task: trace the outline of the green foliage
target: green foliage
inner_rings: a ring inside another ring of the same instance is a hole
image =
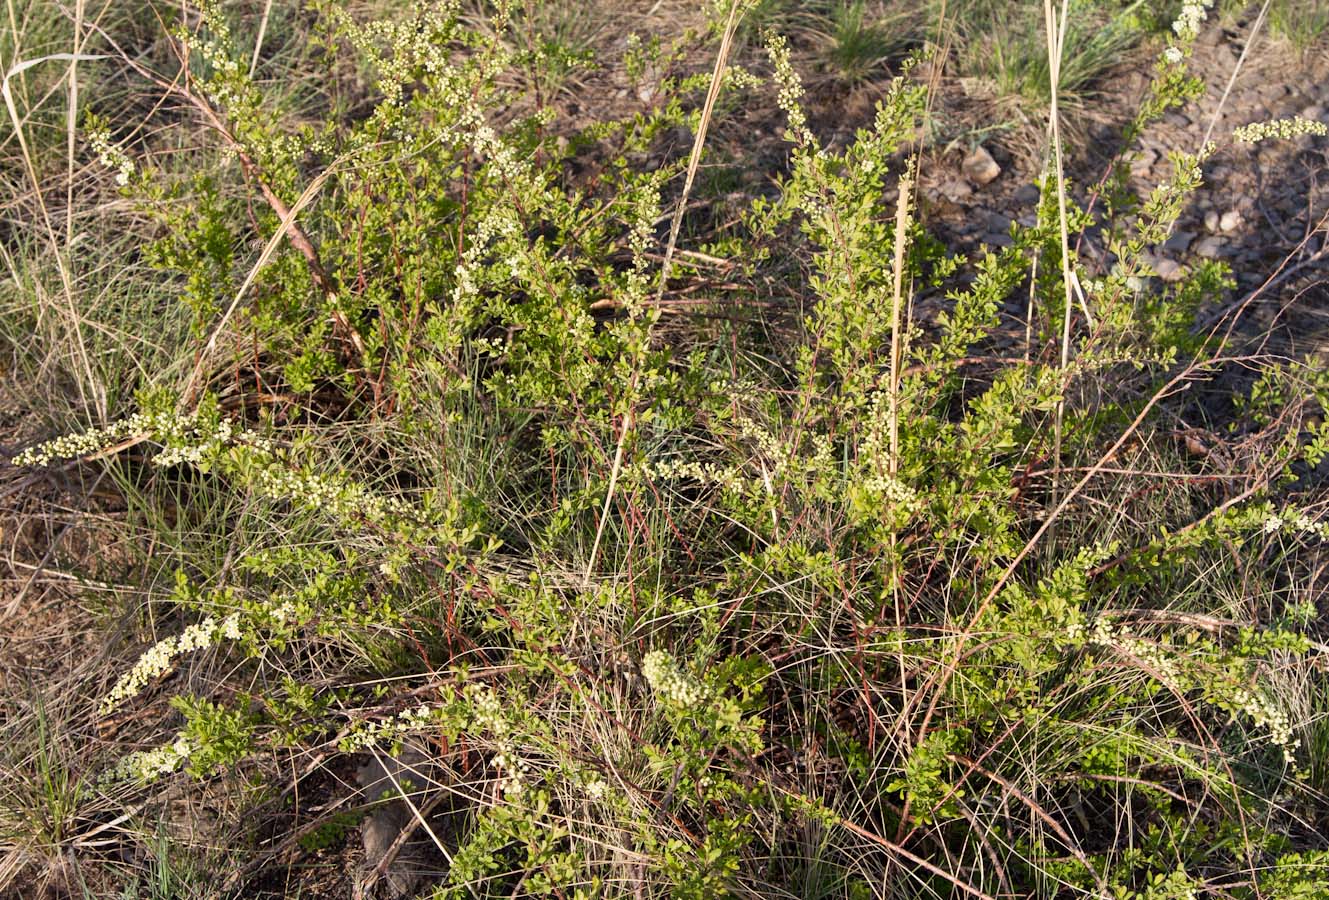
[[[1046,177],[1037,220],[1012,227],[1012,245],[970,261],[948,255],[911,208],[927,89],[905,67],[852,142],[834,149],[813,133],[787,42],[769,36],[769,82],[732,68],[718,87],[778,105],[786,117],[789,163],[735,221],[698,224],[707,253],[686,253],[666,235],[684,161],[663,156],[658,142],[674,128],[697,128],[706,78],[671,74],[684,46],[639,38],[626,45],[626,80],[655,99],[616,118],[575,128],[543,101],[589,64],[572,21],[542,22],[537,5],[500,5],[481,23],[446,2],[370,23],[330,1],[310,10],[338,88],[318,122],[287,122],[238,53],[227,11],[212,4],[175,28],[198,114],[221,123],[227,163],[179,188],[144,166],[126,190],[163,226],[146,257],[177,280],[199,342],[198,389],[147,393],[136,416],[30,450],[18,461],[36,465],[134,441],[153,476],[182,490],[231,496],[268,526],[237,551],[176,566],[151,606],[159,632],[102,701],[104,713],[167,693],[185,723],[155,749],[123,757],[106,775],[127,793],[163,778],[212,778],[294,748],[341,758],[418,739],[437,751],[457,800],[438,897],[601,896],[631,884],[640,896],[703,898],[768,890],[865,895],[890,875],[934,894],[1187,898],[1283,858],[1268,888],[1295,897],[1323,889],[1318,850],[1277,845],[1305,759],[1284,676],[1310,668],[1307,616],[1278,598],[1302,548],[1326,536],[1286,479],[1233,499],[1201,478],[1180,478],[1156,509],[1140,499],[1155,467],[1139,442],[1179,416],[1170,394],[1221,366],[1220,348],[1190,333],[1196,307],[1232,283],[1219,265],[1200,266],[1176,286],[1160,286],[1144,259],[1169,234],[1214,148],[1174,156],[1172,177],[1143,199],[1110,185],[1105,213],[1066,201],[1071,239],[1102,226],[1115,264],[1095,279],[1074,251],[1063,261],[1056,178]],[[1276,473],[1325,456],[1323,433],[1279,418],[1294,399],[1322,411],[1328,391],[1320,375],[1263,366],[1236,404],[1266,435],[1247,465]],[[1161,63],[1139,124],[1194,95],[1181,50]],[[769,298],[775,284],[795,295],[769,333],[743,320],[684,315]],[[999,344],[1003,305],[1029,302],[1031,342],[1020,356]],[[842,21],[847,70],[876,54],[859,4]],[[310,853],[339,839],[352,820],[334,817],[300,843]],[[1073,32],[1068,45],[1103,57],[1124,38]],[[1075,337],[1067,364],[1045,351],[1066,326]],[[186,694],[170,677],[187,662],[199,667]],[[913,304],[924,291],[942,300],[931,319]],[[1241,545],[1263,562],[1248,572],[1231,558]],[[1032,91],[1038,60],[1012,69]],[[724,292],[699,273],[722,265]],[[1258,598],[1224,607],[1221,590]],[[1078,273],[1069,309],[1063,271]],[[1064,442],[1049,424],[1064,410]]]
[[[196,747],[189,760],[187,770],[191,775],[204,776],[233,765],[253,751],[253,736],[259,717],[247,710],[220,705],[204,698],[182,695],[172,698],[171,706],[184,715],[185,725],[180,734]]]

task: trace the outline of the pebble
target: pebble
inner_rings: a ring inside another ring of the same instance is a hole
[[[1184,253],[1189,247],[1196,236],[1196,233],[1192,231],[1179,231],[1174,232],[1163,245],[1163,249],[1171,252]]]
[[[948,178],[938,187],[938,192],[947,199],[957,203],[973,194],[973,189],[968,183],[961,179],[955,178]]]
[[[1160,279],[1166,282],[1175,282],[1181,280],[1186,273],[1184,267],[1175,261],[1170,259],[1160,259],[1155,265],[1155,270]]]
[[[990,213],[987,218],[987,231],[998,233],[1005,233],[1009,231],[1011,224],[1011,219],[1003,214],[997,213]]]
[[[1325,107],[1319,104],[1313,104],[1303,108],[1300,112],[1300,116],[1303,118],[1316,121],[1323,121],[1325,117]]]
[[[1201,240],[1194,248],[1194,252],[1201,257],[1208,259],[1213,259],[1218,257],[1221,253],[1226,243],[1223,238],[1216,236],[1210,236]]]
[[[962,169],[965,176],[977,186],[983,186],[994,180],[1001,172],[1001,168],[986,149],[980,144],[963,160]]]
[[[1211,210],[1205,214],[1204,223],[1206,230],[1212,233],[1219,231],[1221,219],[1219,214],[1216,210]]]
[[[1219,221],[1219,230],[1225,233],[1230,233],[1236,231],[1241,225],[1243,220],[1239,211],[1232,209],[1223,213]]]
[[[1014,194],[1014,201],[1021,205],[1031,205],[1037,203],[1041,195],[1039,187],[1035,184],[1029,183],[1020,187]]]
[[[433,766],[428,757],[418,749],[407,746],[398,757],[386,756],[369,760],[355,775],[365,797],[373,799],[397,793],[402,780],[429,781]],[[405,802],[395,799],[389,802],[375,805],[372,810],[359,824],[366,862],[376,866],[390,852],[402,831],[412,823],[412,814]],[[414,848],[408,847],[402,849],[386,867],[381,892],[396,899],[415,894],[425,862]]]
[[[1013,246],[1014,242],[1009,234],[1003,233],[992,232],[982,235],[981,242],[986,245],[997,247],[1008,247]]]
[[[1130,167],[1130,173],[1133,178],[1142,179],[1147,177],[1154,163],[1158,158],[1157,152],[1152,149],[1146,148],[1140,152],[1138,157],[1131,162]]]

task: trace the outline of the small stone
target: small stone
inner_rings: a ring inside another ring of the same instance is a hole
[[[1218,43],[1214,45],[1212,54],[1213,62],[1218,69],[1225,72],[1236,66],[1237,56],[1230,46],[1226,43]],[[1202,29],[1202,34],[1206,31],[1217,31],[1217,29]]]
[[[373,803],[372,811],[361,821],[360,827],[366,865],[370,870],[379,865],[404,830],[413,826],[413,813],[403,801],[397,798],[404,789],[414,796],[417,802],[433,780],[434,766],[428,757],[417,748],[407,745],[397,757],[378,756],[366,762],[355,775],[367,803]],[[403,898],[414,893],[427,866],[427,861],[419,855],[418,850],[409,845],[402,848],[383,873],[382,893],[393,898]],[[364,875],[357,873],[357,878],[364,887]]]
[[[973,194],[973,189],[966,181],[956,178],[948,178],[938,186],[938,193],[945,198],[953,203],[957,203]]]
[[[1219,231],[1220,223],[1220,215],[1216,210],[1211,210],[1205,214],[1204,223],[1205,229],[1212,233]]]
[[[1148,148],[1144,148],[1139,154],[1130,164],[1130,173],[1132,177],[1141,180],[1147,178],[1155,162],[1158,158],[1158,154],[1155,150]]]
[[[1210,236],[1203,239],[1195,246],[1194,251],[1198,256],[1208,259],[1213,259],[1218,257],[1221,253],[1226,243],[1223,238],[1216,236]]]
[[[963,160],[962,169],[965,176],[976,185],[983,186],[994,180],[1001,173],[1001,168],[983,146],[979,145]]]
[[[987,231],[1001,233],[1008,232],[1011,225],[1011,219],[1000,213],[990,213],[987,218]]]
[[[1166,282],[1175,282],[1180,280],[1185,274],[1185,269],[1180,264],[1173,260],[1169,259],[1160,259],[1155,266],[1155,270],[1160,279]]]
[[[1220,218],[1219,226],[1219,230],[1225,233],[1230,233],[1239,228],[1242,223],[1242,217],[1239,211],[1234,209],[1224,212]]]
[[[1190,118],[1178,112],[1169,112],[1164,117],[1163,121],[1170,126],[1180,129],[1188,129],[1192,124]]]
[[[1040,200],[1041,193],[1039,187],[1035,184],[1029,183],[1020,187],[1015,193],[1013,198],[1016,203],[1022,205],[1031,205],[1036,203]]]
[[[1014,242],[1009,234],[992,232],[986,234],[981,238],[981,242],[985,245],[995,247],[1008,247],[1013,246]]]
[[[1315,121],[1322,121],[1325,117],[1325,106],[1318,104],[1313,104],[1305,107],[1301,110],[1299,114],[1302,118]]]
[[[1184,253],[1189,247],[1196,236],[1196,232],[1179,230],[1173,233],[1163,245],[1163,249],[1171,252],[1180,253]]]

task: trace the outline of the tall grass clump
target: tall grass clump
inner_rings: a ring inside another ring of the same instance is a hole
[[[1175,284],[1156,279],[1146,253],[1166,239],[1214,147],[1174,154],[1172,177],[1141,198],[1117,175],[1092,211],[1052,165],[1034,225],[1012,225],[1012,245],[963,259],[928,234],[916,198],[926,89],[905,67],[851,143],[833,150],[814,134],[786,39],[767,32],[764,56],[734,59],[743,9],[713,3],[707,24],[674,40],[626,40],[625,70],[660,64],[659,99],[574,128],[549,99],[571,59],[539,34],[535,8],[499,2],[483,19],[448,1],[374,19],[324,0],[306,10],[325,83],[296,118],[253,75],[250,24],[215,2],[184,9],[168,25],[178,71],[159,72],[99,31],[131,75],[164,94],[173,116],[207,126],[188,184],[161,173],[93,109],[85,152],[124,173],[123,200],[152,225],[136,250],[175,296],[144,316],[145,331],[184,317],[187,347],[176,364],[145,374],[132,409],[18,453],[18,466],[109,465],[162,539],[143,564],[143,595],[122,611],[124,665],[80,699],[84,729],[103,741],[68,802],[88,804],[41,840],[144,860],[121,884],[183,883],[208,870],[223,897],[281,893],[302,859],[356,840],[351,826],[380,797],[354,798],[347,773],[375,758],[421,759],[408,796],[411,826],[438,854],[432,897],[1311,897],[1329,890],[1324,822],[1317,548],[1329,532],[1319,480],[1329,379],[1311,363],[1246,352],[1193,325],[1195,311],[1233,283],[1224,265],[1205,262]],[[778,110],[789,160],[738,220],[682,228],[719,100],[737,95]],[[1204,9],[1191,4],[1127,138],[1197,91],[1186,64]],[[170,851],[146,824],[191,791],[219,810],[212,839]],[[1098,272],[1074,250],[1086,230],[1101,230],[1114,262]],[[1046,40],[1055,61],[1075,40],[1049,6]],[[680,128],[694,137],[685,159],[661,151]],[[370,859],[356,889],[373,891],[386,865]],[[669,61],[702,48],[710,62],[687,72]],[[1189,450],[1181,422],[1208,436],[1203,453]]]

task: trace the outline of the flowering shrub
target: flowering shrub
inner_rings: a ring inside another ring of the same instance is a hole
[[[292,782],[276,760],[392,752],[409,738],[447,768],[454,826],[431,835],[449,862],[435,896],[728,896],[873,896],[883,882],[948,896],[1261,896],[1249,873],[1306,850],[1280,834],[1315,798],[1300,785],[1305,727],[1285,695],[1320,651],[1286,585],[1328,528],[1292,474],[1325,454],[1321,432],[1305,445],[1300,422],[1329,403],[1329,386],[1284,366],[1256,384],[1302,392],[1293,413],[1264,420],[1246,468],[1271,475],[1239,492],[1170,445],[1174,397],[1227,363],[1218,341],[1192,332],[1194,309],[1232,283],[1221,264],[1199,267],[1177,286],[1157,280],[1147,253],[1166,239],[1216,147],[1172,156],[1172,175],[1144,198],[1131,194],[1119,165],[1098,211],[1076,205],[1074,187],[1045,175],[1036,221],[1012,226],[1010,245],[966,261],[929,236],[914,199],[927,87],[905,68],[852,142],[835,148],[816,136],[786,39],[768,35],[767,58],[708,77],[671,71],[672,50],[631,40],[625,69],[665,66],[651,104],[578,129],[559,119],[537,90],[547,56],[530,47],[507,2],[480,25],[446,1],[394,21],[362,22],[334,3],[316,2],[317,33],[357,114],[332,105],[319,123],[286,123],[248,72],[224,10],[207,3],[172,32],[187,66],[173,90],[216,131],[225,163],[186,192],[121,154],[100,125],[89,144],[163,229],[145,256],[178,279],[200,343],[192,375],[119,422],[26,449],[14,462],[34,466],[131,449],[187,495],[231,498],[238,551],[192,556],[154,606],[161,628],[99,702],[102,717],[135,707],[158,726],[155,745],[108,762],[105,789],[152,796],[155,781],[241,774],[279,796]],[[744,198],[742,214],[707,226],[703,253],[666,228],[685,164],[663,154],[661,141],[737,91],[782,111],[790,158],[768,195]],[[1128,139],[1198,90],[1185,65],[1209,3],[1185,3]],[[1029,343],[1014,355],[998,341],[1003,303],[1027,299]],[[1063,238],[1059,193],[1071,237],[1101,227],[1112,262],[1094,271]],[[772,296],[775,284],[798,300],[771,313],[776,328],[720,314]],[[1238,141],[1324,132],[1279,122],[1239,130]],[[268,249],[243,278],[236,257],[251,242]],[[945,300],[931,319],[914,302],[924,291]],[[708,33],[733,34],[724,5]],[[1296,889],[1324,883],[1308,862]],[[1044,349],[1071,335],[1061,361]]]

